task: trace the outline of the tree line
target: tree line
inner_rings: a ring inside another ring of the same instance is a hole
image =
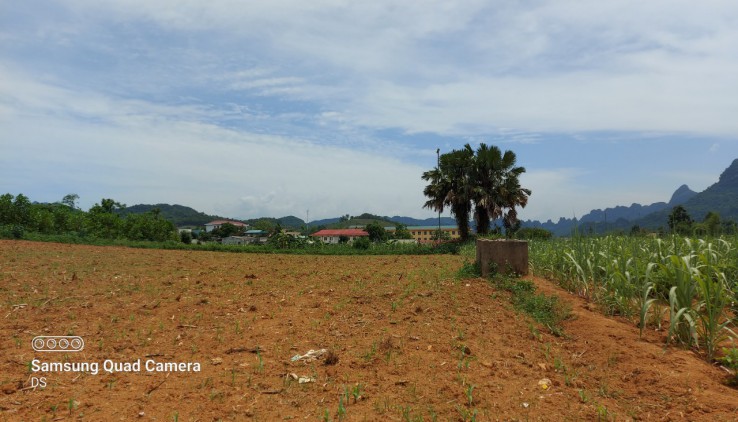
[[[38,233],[46,235],[72,235],[82,237],[109,239],[124,239],[136,241],[144,240],[157,241],[178,240],[177,230],[173,223],[161,217],[158,208],[142,214],[129,214],[122,218],[119,211],[126,206],[114,200],[105,198],[95,204],[86,212],[77,207],[76,202],[80,197],[75,194],[66,195],[61,201],[53,203],[33,203],[23,194],[13,195],[6,193],[0,197],[0,237],[11,238],[22,238],[25,233]]]

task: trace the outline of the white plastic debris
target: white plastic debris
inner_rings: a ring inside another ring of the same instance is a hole
[[[291,358],[292,362],[300,361],[311,362],[316,360],[329,351],[326,349],[320,349],[318,350],[309,350],[306,354],[302,355],[297,354]]]

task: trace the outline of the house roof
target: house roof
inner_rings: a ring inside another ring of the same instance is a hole
[[[246,234],[265,234],[268,232],[261,230],[255,229],[253,230],[249,230],[244,233]]]
[[[324,229],[312,234],[312,236],[320,237],[321,236],[369,236],[368,232],[360,229]]]
[[[438,230],[438,226],[436,225],[434,226],[407,226],[407,230]],[[458,226],[448,225],[442,225],[440,230],[458,230]]]
[[[229,223],[235,226],[249,226],[246,224],[241,222],[228,220],[215,220],[205,224],[206,226],[213,225],[221,225],[227,223]]]

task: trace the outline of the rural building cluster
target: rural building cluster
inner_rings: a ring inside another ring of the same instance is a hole
[[[198,229],[179,229],[180,233],[185,232],[192,234],[195,238],[202,232],[217,235],[211,239],[227,245],[265,244],[274,233],[252,228],[249,224],[238,221],[218,219],[204,225],[204,230]],[[290,230],[280,230],[279,234],[297,238],[316,240],[328,244],[351,243],[357,239],[370,236],[369,232],[365,230],[365,226],[353,226],[349,228],[321,229],[306,236],[298,231]],[[460,238],[458,227],[450,225],[442,225],[439,233],[439,226],[407,226],[406,230],[410,235],[410,239],[393,239],[404,243],[417,243],[422,244],[435,242],[438,238],[449,240]],[[217,238],[218,230],[227,225],[237,228],[237,233]],[[393,236],[396,230],[395,226],[383,227],[386,232]],[[193,238],[193,242],[198,241]]]

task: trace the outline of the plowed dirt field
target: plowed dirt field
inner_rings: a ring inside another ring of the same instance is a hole
[[[299,256],[148,250],[0,240],[0,418],[13,421],[72,420],[210,421],[215,420],[367,420],[371,421],[492,420],[738,420],[738,391],[724,385],[727,374],[690,351],[664,345],[664,332],[650,331],[640,340],[633,322],[603,317],[588,304],[541,279],[533,279],[542,292],[557,295],[572,306],[574,318],[564,323],[565,337],[555,337],[512,308],[508,295],[483,279],[457,280],[455,275],[465,259],[457,256]],[[32,340],[38,336],[77,336],[85,341],[82,351],[52,352],[34,351]],[[312,361],[304,354],[326,350]]]

